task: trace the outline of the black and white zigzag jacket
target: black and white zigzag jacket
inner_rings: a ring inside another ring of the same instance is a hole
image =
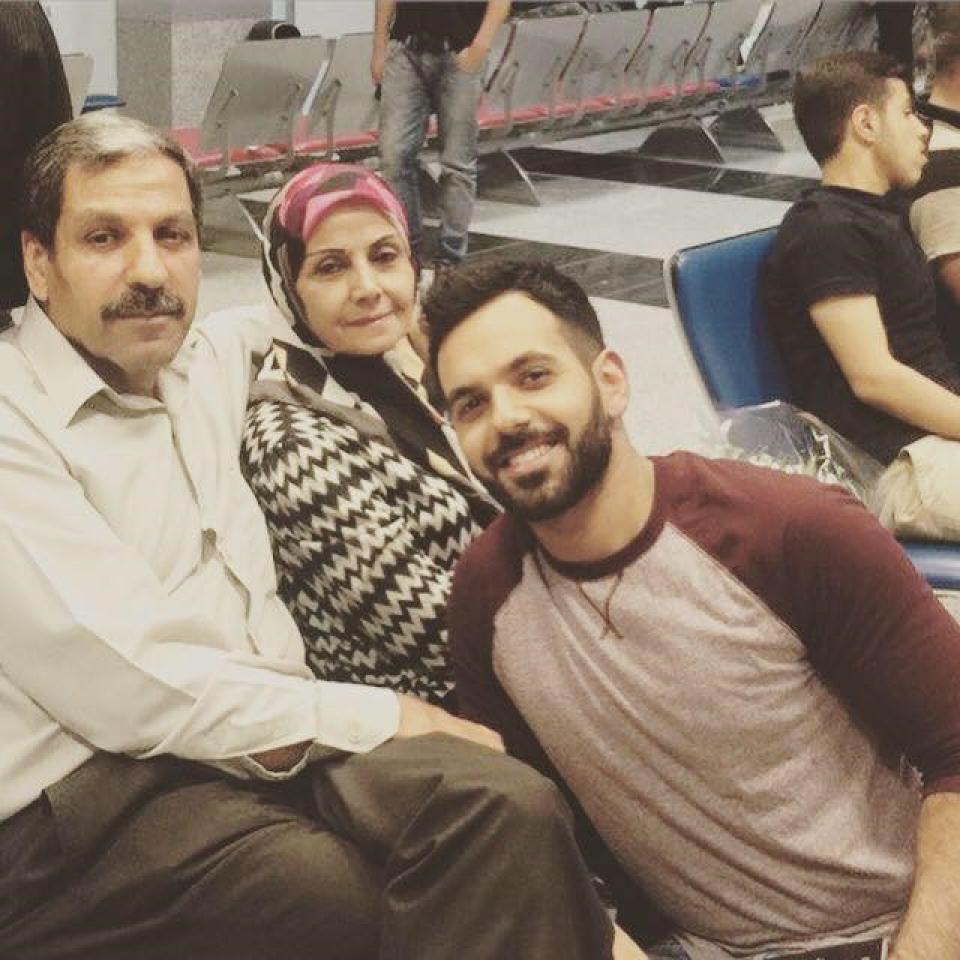
[[[470,477],[424,446],[421,457],[409,455],[378,413],[339,385],[311,349],[276,343],[253,390],[242,442],[241,465],[265,515],[272,540],[280,593],[302,632],[309,666],[320,679],[386,686],[436,702],[442,701],[453,687],[448,661],[445,617],[454,564],[492,514],[490,501]]]

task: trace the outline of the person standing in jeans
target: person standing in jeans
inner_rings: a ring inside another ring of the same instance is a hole
[[[457,264],[466,256],[468,231],[476,190],[477,168],[477,110],[482,90],[483,68],[491,42],[510,11],[510,0],[479,2],[414,2],[377,0],[371,72],[374,83],[382,88],[379,132],[381,172],[400,198],[406,210],[414,255],[424,260],[423,228],[418,178],[418,156],[424,143],[430,114],[437,114],[441,171],[439,184],[440,238],[434,264],[441,266]]]

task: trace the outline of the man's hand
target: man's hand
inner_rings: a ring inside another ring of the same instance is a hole
[[[408,695],[398,695],[400,707],[400,720],[396,738],[408,738],[435,733],[443,733],[468,740],[499,752],[504,752],[503,742],[499,735],[485,726],[455,717],[444,710]]]
[[[917,836],[917,857],[911,896],[889,960],[956,960],[960,955],[960,826],[960,794],[943,792],[927,796],[922,803]]]
[[[862,402],[907,423],[947,439],[960,440],[960,397],[918,371],[897,360],[891,353],[879,305],[875,296],[863,294],[828,298],[812,304],[810,314],[815,326],[836,361],[855,396]]]
[[[387,56],[387,43],[374,43],[371,59],[370,70],[372,79],[375,86],[379,86],[381,84]]]
[[[475,43],[460,50],[456,55],[456,60],[458,68],[462,71],[469,74],[474,74],[480,72],[483,67],[487,50]]]

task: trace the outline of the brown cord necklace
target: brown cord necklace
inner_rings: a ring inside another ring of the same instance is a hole
[[[612,619],[610,610],[613,597],[623,578],[624,572],[622,568],[616,574],[612,584],[603,602],[602,608],[591,598],[580,581],[575,581],[579,593],[591,608],[601,619],[604,625],[603,630],[597,640],[603,640],[609,633],[617,639],[623,639],[623,634]]]
[[[618,639],[623,639],[624,635],[612,618],[610,610],[613,598],[623,579],[625,570],[621,569],[615,574],[613,582],[601,606],[596,603],[588,594],[580,581],[573,581],[579,593],[590,608],[603,621],[603,629],[599,636],[598,641],[602,640],[609,634]],[[534,562],[542,582],[554,607],[563,618],[566,604],[561,604],[555,596],[549,579],[547,575],[538,550],[532,552]]]

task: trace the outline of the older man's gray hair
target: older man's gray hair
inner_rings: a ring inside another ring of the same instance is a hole
[[[163,133],[135,119],[98,111],[81,116],[56,128],[37,143],[25,161],[22,177],[20,220],[22,227],[46,248],[52,248],[56,229],[62,207],[64,183],[68,169],[73,166],[89,169],[105,168],[128,158],[156,155],[170,159],[183,170],[189,190],[193,215],[199,230],[202,219],[202,190],[196,169],[179,144]]]

